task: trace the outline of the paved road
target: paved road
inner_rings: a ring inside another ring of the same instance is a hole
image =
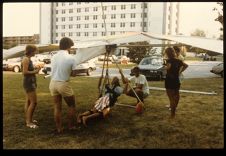
[[[221,77],[210,72],[210,71],[212,68],[212,67],[220,63],[219,61],[187,61],[186,63],[190,66],[184,72],[184,78],[196,78],[213,77]],[[90,77],[100,77],[102,70],[103,69],[99,67],[98,66],[96,70],[92,72]],[[109,73],[110,77],[116,76],[120,76],[117,68],[109,68]],[[123,69],[123,72],[126,77],[129,77],[130,71],[130,69]],[[13,72],[7,71],[7,73],[12,74],[18,74]],[[40,70],[40,74],[44,74],[41,71],[43,70]]]
[[[200,61],[202,62],[194,61],[187,61],[186,63],[190,66],[184,72],[184,78],[196,78],[213,77],[219,77],[219,76],[212,73],[209,71],[213,68],[212,67],[220,63],[219,61]],[[99,68],[99,66],[95,72],[94,70],[91,74],[91,77],[99,77],[101,74],[102,68]],[[118,72],[118,69],[114,68],[110,68],[109,71],[109,75],[112,76],[120,76]],[[126,77],[128,77],[130,73],[130,69],[123,69],[123,72]]]

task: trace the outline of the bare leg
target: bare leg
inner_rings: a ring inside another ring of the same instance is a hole
[[[24,107],[25,117],[25,123],[29,122],[27,120],[27,114],[28,108],[30,104],[30,102],[27,92],[26,95],[26,102]]]
[[[74,94],[73,96],[65,97],[64,98],[64,99],[67,104],[69,108],[68,109],[68,117],[67,115],[68,121],[68,128],[70,129],[74,127],[75,112],[75,99]]]
[[[78,115],[77,120],[78,123],[81,123],[82,122],[82,118],[83,116],[87,116],[93,114],[89,111],[87,111],[83,113]]]
[[[36,91],[31,91],[33,92],[29,92],[27,93],[30,103],[27,108],[26,117],[26,124],[31,124],[32,122],[33,114],[37,104],[37,98]]]
[[[94,113],[88,116],[83,116],[82,119],[84,125],[87,126],[87,122],[88,120],[96,118],[100,116],[100,113]]]
[[[174,91],[171,89],[166,89],[167,94],[170,101],[171,114],[171,118],[174,118],[175,116],[175,104]]]
[[[180,98],[179,90],[175,90],[175,100],[176,108],[177,108]]]
[[[58,133],[62,132],[62,119],[61,115],[62,107],[62,96],[60,95],[55,95],[57,96],[53,96],[54,102],[54,117],[56,125],[57,131]]]

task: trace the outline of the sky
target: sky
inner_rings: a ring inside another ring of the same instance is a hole
[[[39,22],[39,3],[30,3],[19,2],[15,3],[3,3],[3,36],[27,36],[25,35],[31,36],[35,34],[39,34],[40,29]],[[212,11],[213,7],[218,5],[214,2],[181,2],[181,11],[180,28],[180,32],[185,35],[189,35],[197,29],[204,30],[208,37],[219,36],[220,32],[219,30],[221,26],[220,22],[213,21],[217,16],[217,12]]]

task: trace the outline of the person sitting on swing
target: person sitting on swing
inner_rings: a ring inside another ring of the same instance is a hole
[[[83,123],[83,125],[87,126],[87,121],[91,119],[102,118],[106,118],[106,117],[110,112],[110,108],[114,106],[116,102],[118,97],[124,92],[123,88],[120,86],[119,79],[118,77],[113,77],[111,84],[111,86],[108,84],[105,85],[105,95],[104,95],[97,100],[94,104],[94,107],[91,109],[83,113],[78,115],[77,120],[78,123]]]
[[[131,77],[127,79],[128,78],[125,78],[122,72],[122,70],[119,70],[120,74],[121,74],[123,83],[128,83],[128,80],[134,84],[136,85],[132,88],[134,89],[131,88],[127,90],[127,88],[125,88],[125,94],[128,96],[133,97],[137,99],[137,104],[141,101],[143,103],[144,103],[144,99],[150,94],[149,92],[149,88],[148,83],[146,77],[142,74],[140,74],[140,70],[137,66],[133,68],[133,70],[134,76]],[[135,95],[134,91],[136,92],[137,96]],[[139,100],[138,98],[139,96]]]

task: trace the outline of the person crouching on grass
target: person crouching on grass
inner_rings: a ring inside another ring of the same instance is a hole
[[[105,90],[105,95],[99,98],[95,103],[93,108],[83,113],[78,115],[77,120],[78,123],[83,123],[84,126],[87,126],[87,121],[92,120],[90,119],[102,118],[106,118],[107,116],[110,112],[110,108],[113,107],[117,100],[117,99],[124,91],[122,87],[120,87],[119,78],[117,77],[115,77],[112,79],[111,86],[107,85],[109,84],[105,85],[106,92]]]
[[[37,97],[36,90],[37,86],[36,79],[36,75],[34,74],[38,74],[40,69],[40,67],[39,67],[36,69],[35,70],[32,60],[31,62],[31,58],[33,55],[34,57],[37,50],[38,50],[36,46],[34,45],[27,45],[25,51],[25,57],[23,57],[23,59],[21,63],[21,67],[23,76],[23,87],[26,93],[26,101],[24,109],[25,111],[25,116],[26,126],[30,128],[38,128],[38,127],[35,123],[38,121],[31,119],[33,118],[33,114],[35,110],[37,103]]]
[[[166,60],[166,64],[165,68],[167,69],[166,79],[165,80],[165,84],[166,92],[170,101],[171,114],[170,118],[175,118],[175,114],[177,106],[179,102],[180,97],[179,93],[180,85],[179,75],[189,66],[187,64],[177,58],[175,51],[173,48],[170,47],[165,50],[165,53],[168,59]]]

